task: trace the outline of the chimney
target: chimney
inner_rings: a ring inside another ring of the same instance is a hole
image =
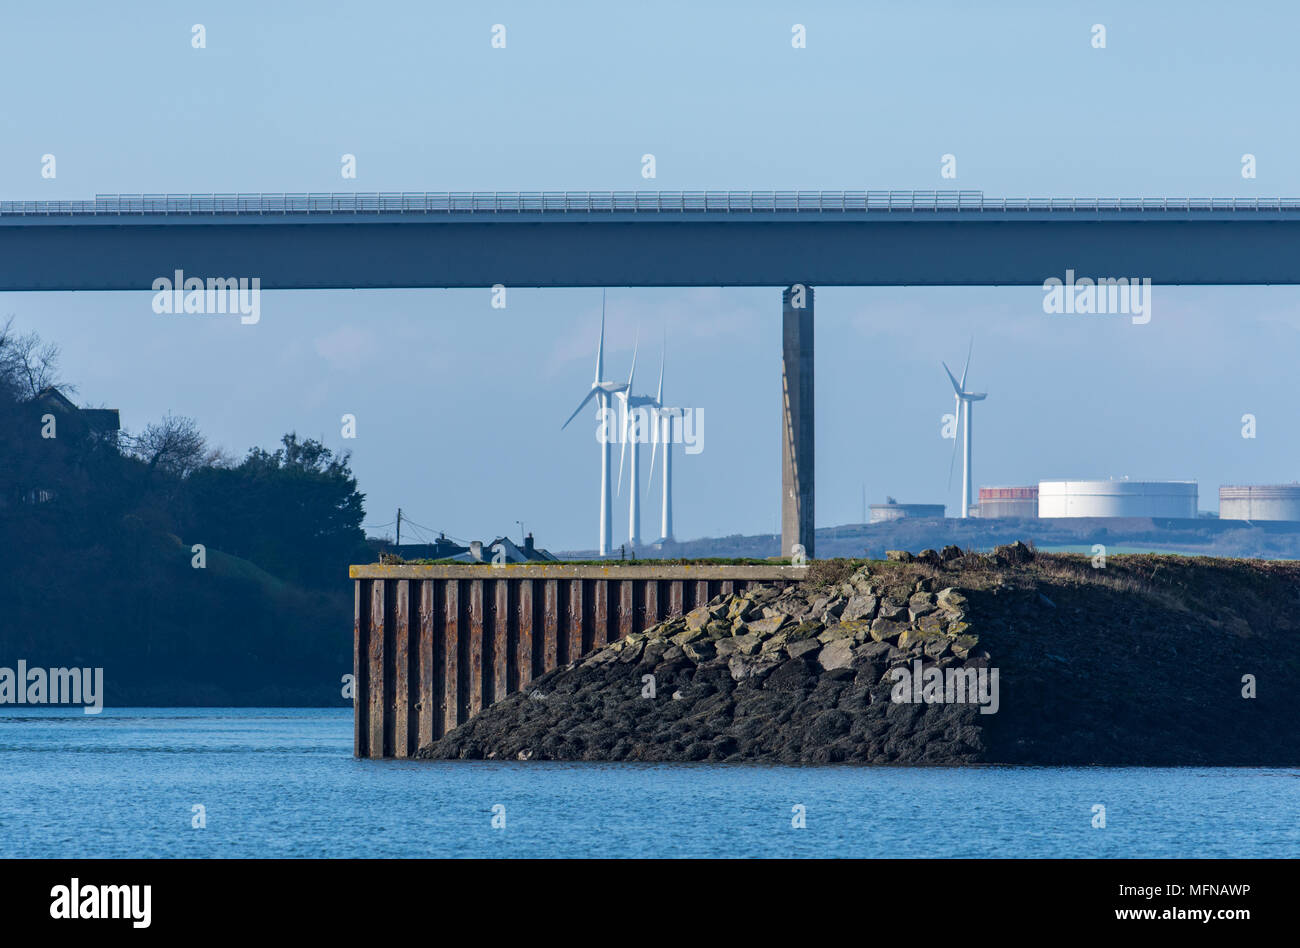
[[[532,533],[530,531],[525,537],[523,550],[531,560],[535,552],[534,538]]]
[[[470,542],[470,554],[473,561],[481,563],[483,561],[482,550],[482,541],[475,540]]]

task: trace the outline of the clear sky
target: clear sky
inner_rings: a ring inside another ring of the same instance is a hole
[[[967,188],[1008,196],[1300,196],[1300,127],[1294,117],[1300,9],[1289,3],[1092,2],[728,3],[252,3],[208,2],[5,4],[0,16],[0,197],[79,198],[109,192],[763,188]],[[510,290],[506,310],[492,310],[486,289],[265,293],[260,324],[155,316],[150,293],[0,294],[0,313],[60,344],[80,402],[119,408],[133,431],[169,411],[194,416],[213,442],[239,455],[292,429],[351,451],[372,524],[388,523],[399,504],[414,521],[466,538],[517,532],[520,519],[554,550],[595,546],[598,472],[594,421],[558,429],[590,385],[600,308],[599,290]],[[862,498],[956,504],[961,471],[948,483],[952,445],[939,432],[953,399],[939,361],[960,362],[974,337],[971,383],[990,397],[975,408],[975,483],[1024,485],[1042,478],[1124,476],[1199,480],[1202,509],[1216,509],[1219,484],[1295,481],[1297,410],[1290,386],[1300,342],[1300,288],[1156,288],[1151,323],[1046,317],[1039,288],[819,289],[816,301],[817,525],[859,521]],[[777,531],[779,512],[779,290],[610,290],[608,372],[625,375],[639,328],[638,389],[653,390],[663,332],[668,331],[667,401],[704,410],[704,452],[674,458],[678,537]],[[659,486],[645,487],[644,534],[657,536]],[[344,441],[339,417],[354,412],[359,437]],[[940,179],[942,155],[957,156],[957,180]],[[343,154],[357,156],[357,180],[340,178]],[[1258,437],[1241,438],[1242,414],[1256,414]],[[644,153],[656,155],[657,180],[641,179]],[[791,25],[806,26],[807,48],[791,48]],[[56,155],[57,178],[41,178],[42,155]],[[626,509],[617,506],[614,543],[626,538]],[[1241,177],[1244,153],[1256,155],[1257,179]],[[506,49],[491,48],[493,24],[506,25]],[[205,25],[206,49],[191,47],[192,25]],[[1106,49],[1092,47],[1093,24],[1106,26]]]

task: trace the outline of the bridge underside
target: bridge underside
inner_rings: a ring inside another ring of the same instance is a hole
[[[1080,275],[1149,278],[1154,284],[1247,284],[1300,283],[1300,221],[1264,220],[1175,221],[950,219],[866,221],[754,219],[599,222],[589,219],[557,222],[371,221],[342,217],[321,221],[263,219],[257,223],[172,218],[168,224],[104,219],[0,224],[0,291],[147,290],[155,279],[181,269],[189,276],[259,277],[263,289],[435,287],[782,286],[801,281],[818,286],[1037,285],[1072,268]]]

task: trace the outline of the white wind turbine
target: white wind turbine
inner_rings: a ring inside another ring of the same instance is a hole
[[[596,359],[595,377],[587,394],[573,413],[562,426],[562,431],[593,398],[597,399],[600,418],[601,467],[599,556],[603,557],[609,554],[612,545],[611,526],[612,501],[609,482],[611,455],[610,441],[608,437],[609,400],[611,395],[618,395],[627,387],[623,384],[603,379],[604,370],[603,349],[605,322],[605,295],[603,291],[601,326]]]
[[[972,338],[965,367],[960,382],[955,378],[944,362],[942,364],[954,388],[959,425],[963,431],[964,461],[963,468],[961,518],[968,518],[971,504],[971,458],[972,452],[971,429],[971,406],[973,402],[983,400],[987,397],[987,393],[976,393],[968,392],[965,387],[973,346]],[[954,441],[954,460],[957,443]],[[952,465],[950,461],[950,484]]]
[[[655,422],[652,440],[652,453],[649,476],[653,479],[656,450],[661,438],[665,446],[663,458],[661,524],[660,544],[673,540],[672,493],[672,467],[671,463],[672,449],[673,418],[679,418],[685,414],[682,408],[663,406],[664,361],[666,357],[666,334],[665,332],[664,354],[661,358],[661,369],[656,399],[657,405],[652,411]]]
[[[629,522],[629,545],[635,548],[641,544],[640,525],[639,443],[643,435],[639,422],[644,416],[639,410],[643,408],[655,408],[659,405],[655,397],[632,394],[636,361],[639,341],[634,346],[634,354],[628,382],[617,395],[622,405],[622,444],[620,452],[619,488],[621,492],[624,451],[631,439]]]

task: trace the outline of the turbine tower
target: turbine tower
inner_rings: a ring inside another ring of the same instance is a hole
[[[987,393],[974,393],[966,390],[966,382],[973,346],[973,338],[960,383],[945,364],[941,362],[953,386],[958,414],[958,423],[963,433],[964,461],[963,465],[961,518],[968,518],[971,504],[971,458],[972,452],[971,429],[971,406],[973,402],[983,400],[987,397]]]
[[[664,361],[666,357],[666,334],[665,332],[664,355],[661,359],[661,369],[656,399],[657,405],[652,411],[655,421],[650,468],[650,478],[653,478],[655,459],[658,444],[661,438],[665,446],[663,458],[661,522],[661,531],[660,544],[673,540],[672,493],[672,470],[671,459],[673,418],[683,416],[683,409],[675,407],[666,407],[662,405],[663,394]]]
[[[654,408],[658,407],[658,402],[654,397],[632,393],[639,340],[635,347],[628,382],[617,394],[622,406],[622,442],[620,453],[619,488],[621,492],[624,453],[631,438],[629,520],[629,545],[635,548],[641,544],[640,523],[639,444],[642,433],[639,426],[632,423],[633,413],[644,407]]]
[[[604,370],[603,349],[605,322],[605,295],[602,291],[602,316],[596,361],[595,376],[590,389],[573,413],[562,426],[563,431],[593,398],[597,398],[600,420],[601,466],[599,555],[603,557],[608,555],[612,546],[611,525],[612,501],[610,489],[611,444],[607,436],[610,405],[610,396],[620,394],[626,387],[620,383],[603,379]]]

